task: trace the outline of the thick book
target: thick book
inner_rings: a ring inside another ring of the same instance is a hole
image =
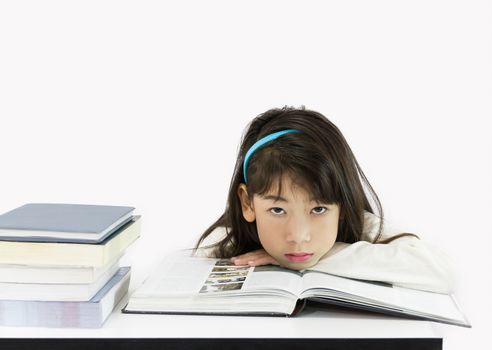
[[[0,240],[15,241],[46,242],[64,242],[97,243],[102,241],[131,219],[134,207],[120,206],[95,205],[52,203],[29,203],[8,212],[0,216]]]
[[[24,283],[10,283],[0,282],[0,300],[26,300],[49,301],[88,301],[109,281],[119,268],[118,262],[116,262],[108,269],[95,281],[91,283],[85,284],[62,283],[58,284]]]
[[[38,301],[0,300],[0,326],[54,327],[96,328],[101,327],[112,311],[125,295],[128,290],[130,279],[130,267],[121,267],[118,271],[104,287],[100,289],[96,295],[90,300],[85,302]]]
[[[0,241],[0,264],[42,265],[61,266],[67,267],[72,266],[100,267],[124,253],[127,247],[131,245],[140,235],[141,220],[141,216],[134,216],[130,222],[128,222],[116,232],[98,244],[70,243],[40,242],[30,242]]]
[[[33,265],[5,264],[0,264],[0,282],[17,283],[61,284],[65,283],[74,284],[87,284],[95,282],[101,276],[110,268],[122,258],[123,254],[109,261],[104,265],[98,267],[88,266],[57,266],[43,265],[37,266]]]
[[[179,256],[174,255],[164,260],[158,267],[131,296],[122,312],[129,313],[211,314],[220,315],[252,315],[291,316],[299,314],[308,300],[405,317],[429,320],[467,327],[471,327],[452,295],[435,293],[399,287],[383,283],[350,279],[312,270],[295,271],[271,265],[255,267],[233,265],[229,260]]]

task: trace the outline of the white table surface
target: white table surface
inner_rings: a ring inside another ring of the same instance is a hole
[[[126,302],[126,297],[117,307],[101,329],[92,329],[17,327],[0,327],[0,338],[440,338],[435,331],[432,322],[402,319],[393,317],[349,310],[345,311],[339,309],[335,311],[327,309],[306,308],[300,316],[288,318],[278,317],[261,317],[174,315],[124,314],[119,312]]]

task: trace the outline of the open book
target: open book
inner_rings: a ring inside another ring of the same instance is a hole
[[[293,316],[300,313],[308,300],[412,318],[424,319],[467,327],[471,327],[452,295],[441,294],[404,288],[381,283],[350,279],[310,270],[296,271],[270,265],[255,267],[233,265],[229,260],[202,258],[174,255],[164,260],[153,273],[131,296],[127,305],[122,311],[126,313],[167,313],[190,314],[247,315]]]

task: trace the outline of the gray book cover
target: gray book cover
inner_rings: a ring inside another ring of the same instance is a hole
[[[0,216],[0,240],[18,241],[75,242],[95,243],[100,242],[126,223],[132,219],[133,207],[119,206],[51,203],[30,203],[10,211]]]

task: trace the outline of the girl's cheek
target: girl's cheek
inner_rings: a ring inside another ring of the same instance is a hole
[[[262,231],[263,232],[268,232],[269,237],[270,236],[276,236],[280,231],[281,233],[282,226],[281,222],[278,221],[280,220],[274,220],[277,218],[273,218],[267,217],[261,218],[259,217],[257,221],[258,229]]]

